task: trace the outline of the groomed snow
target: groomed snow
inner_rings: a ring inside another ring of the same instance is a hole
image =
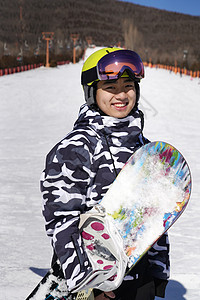
[[[54,145],[71,130],[78,113],[80,105],[84,102],[82,90],[80,84],[80,74],[83,62],[72,64],[49,69],[44,67],[26,72],[0,77],[0,137],[1,141],[0,152],[0,168],[1,172],[0,187],[0,222],[1,226],[0,261],[0,300],[24,300],[36,285],[49,267],[52,253],[51,247],[44,229],[44,222],[41,214],[42,202],[39,187],[39,178],[44,166],[45,156]],[[190,166],[193,177],[193,188],[191,200],[185,212],[169,232],[171,247],[171,277],[168,285],[165,300],[199,300],[200,292],[200,238],[199,234],[200,218],[200,207],[198,203],[200,191],[200,164],[199,160],[200,138],[200,120],[199,116],[200,104],[200,83],[198,78],[191,80],[190,76],[180,76],[165,70],[145,68],[145,78],[141,83],[141,107],[145,114],[145,136],[153,141],[162,140],[172,144],[184,155]],[[91,53],[98,48],[87,50],[86,57]]]

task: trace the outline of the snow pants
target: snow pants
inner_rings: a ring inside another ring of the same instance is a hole
[[[124,279],[120,287],[116,290],[114,292],[116,296],[115,300],[154,300],[156,296],[164,298],[165,294],[165,289],[168,282],[167,280],[157,279],[153,277],[150,271],[150,267],[147,254],[136,264],[136,265],[128,274]]]

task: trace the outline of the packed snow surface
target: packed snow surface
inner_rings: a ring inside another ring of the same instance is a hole
[[[71,64],[54,68],[41,68],[21,73],[0,77],[0,110],[1,114],[0,123],[0,167],[1,171],[0,188],[0,220],[1,224],[0,263],[0,300],[22,300],[26,298],[49,268],[52,252],[49,240],[46,236],[42,214],[42,201],[39,189],[39,178],[44,166],[45,157],[51,148],[71,130],[77,117],[80,105],[84,103],[83,92],[80,83],[80,74],[83,63],[83,60],[75,65]],[[144,135],[152,141],[159,140],[165,141],[173,145],[184,155],[190,166],[193,178],[193,186],[191,199],[186,210],[181,217],[169,231],[171,247],[171,277],[168,285],[165,300],[200,300],[200,238],[199,234],[200,220],[200,206],[198,200],[200,192],[200,162],[199,158],[200,140],[200,83],[198,78],[192,80],[189,76],[180,76],[165,70],[147,68],[145,70],[145,77],[140,84],[141,90],[140,107],[143,111],[145,116]],[[90,54],[94,49],[88,49],[86,56]]]

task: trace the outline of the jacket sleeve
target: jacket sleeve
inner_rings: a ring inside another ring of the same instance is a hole
[[[65,140],[53,148],[51,152],[47,155],[46,166],[41,178],[41,190],[43,194],[43,213],[46,223],[46,228],[47,234],[51,239],[52,245],[61,264],[67,281],[67,285],[70,290],[80,282],[85,277],[91,272],[91,266],[83,247],[82,240],[80,236],[78,228],[79,220],[79,215],[89,209],[87,206],[87,188],[90,183],[91,174],[90,167],[92,160],[92,156],[87,146],[87,142],[79,140],[79,141],[74,140],[69,143],[69,141]]]
[[[170,269],[169,250],[169,246],[168,235],[166,232],[154,245],[148,252],[148,256],[149,260],[151,273],[154,278],[156,290],[156,296],[163,297],[164,297],[166,285],[167,285],[169,276],[170,274]]]

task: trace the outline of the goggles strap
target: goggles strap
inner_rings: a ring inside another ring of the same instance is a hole
[[[98,79],[97,69],[96,66],[86,71],[82,72],[81,79],[81,84],[83,85],[87,85],[89,83],[94,81]]]

